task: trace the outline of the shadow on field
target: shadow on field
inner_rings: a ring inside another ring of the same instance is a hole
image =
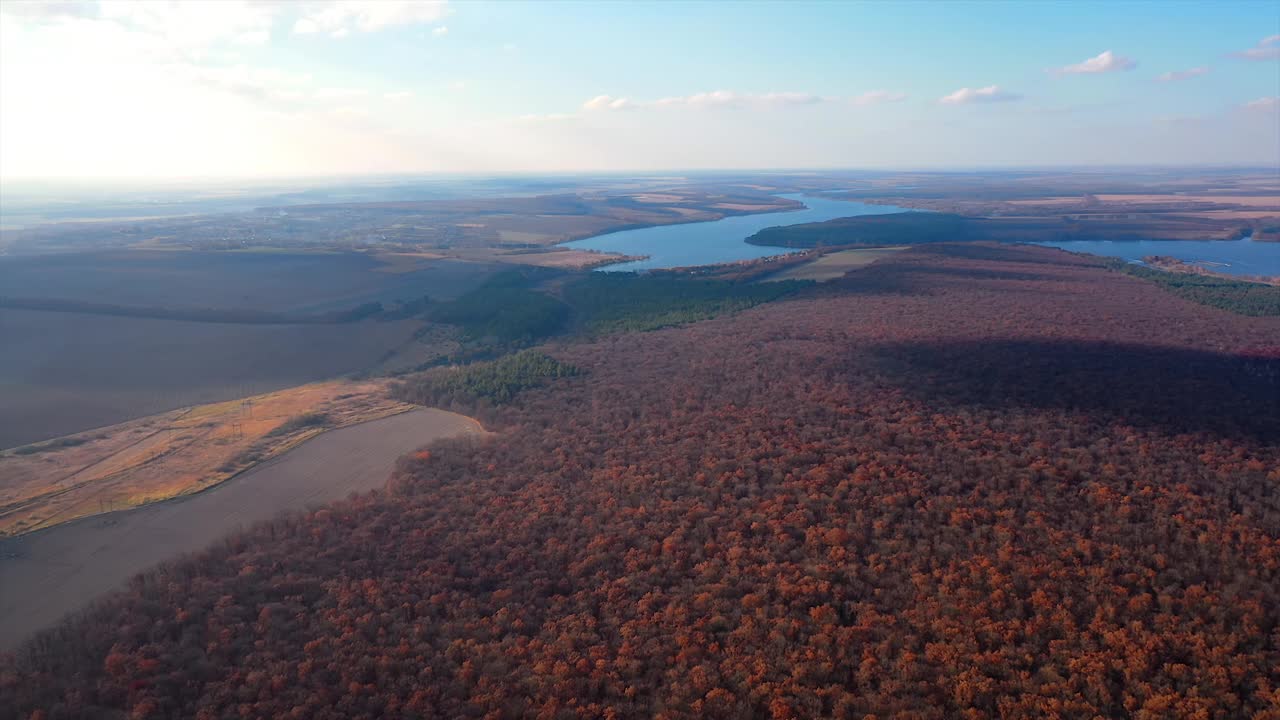
[[[1273,353],[1244,356],[1180,349],[1097,342],[1009,340],[894,344],[880,346],[873,351],[878,367],[896,384],[921,399],[998,408],[1062,409],[1098,415],[1100,420],[1161,428],[1173,432],[1210,432],[1221,436],[1274,441],[1280,439],[1280,358]]]
[[[1046,281],[1061,279],[1056,276],[1047,274],[1007,270],[989,269],[967,267],[927,265],[905,265],[899,268],[903,272],[980,280]]]

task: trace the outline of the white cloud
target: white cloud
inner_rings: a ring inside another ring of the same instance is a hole
[[[322,100],[314,96],[316,86],[310,75],[229,62],[220,48],[176,47],[159,29],[180,25],[173,17],[163,17],[160,24],[151,23],[152,18],[124,15],[119,6],[111,19],[62,16],[50,22],[14,18],[8,11],[12,3],[0,0],[0,141],[0,176],[57,176],[233,174],[267,173],[273,168],[325,165],[358,167],[377,152],[395,154],[371,118],[361,119],[360,103]],[[253,22],[223,22],[218,29],[183,29],[176,37],[229,44]]]
[[[687,96],[678,96],[662,98],[652,104],[661,107],[680,105],[687,105],[703,107],[726,106],[734,104],[739,101],[739,95],[732,91],[716,91],[699,93]]]
[[[107,0],[99,4],[99,16],[104,19],[117,21],[133,28],[166,38],[173,44],[181,46],[208,46],[222,40],[262,39],[264,32],[267,36],[281,7],[272,5],[233,0],[193,0],[189,2],[150,2],[123,0]]]
[[[779,107],[809,105],[822,102],[824,98],[810,93],[798,92],[741,93],[724,90],[699,93],[686,96],[677,96],[662,98],[651,104],[657,107],[665,107],[682,106],[696,108],[718,108],[747,106],[766,107]]]
[[[1171,82],[1184,80],[1208,74],[1211,69],[1201,66],[1179,71],[1173,71],[1164,73],[1157,77],[1157,81],[1162,82]]]
[[[1271,97],[1264,97],[1245,103],[1243,107],[1247,110],[1256,111],[1274,111],[1280,108],[1280,96],[1273,96]]]
[[[345,101],[363,97],[368,95],[368,91],[363,89],[353,88],[330,87],[318,88],[312,95],[318,100],[327,101]]]
[[[185,77],[193,84],[210,88],[277,109],[292,109],[311,95],[307,87],[311,80],[311,75],[292,73],[271,69],[256,68],[244,65],[217,67],[176,64],[169,66],[171,70]]]
[[[626,98],[622,97],[614,98],[608,95],[598,95],[583,103],[583,109],[591,111],[608,110],[625,110],[634,108],[635,104]]]
[[[369,117],[369,113],[366,109],[352,106],[340,106],[329,111],[331,115],[338,118],[351,119],[360,119]]]
[[[351,116],[354,103],[358,103],[372,95],[368,89],[331,86],[314,87],[312,75],[242,65],[223,67],[176,63],[166,66],[169,71],[191,83],[234,96],[267,110],[296,116],[310,112],[315,112]],[[383,94],[384,99],[396,101],[407,99],[413,93],[405,90]]]
[[[449,84],[449,89],[456,92],[465,90],[467,87],[466,81],[459,80],[453,82]]]
[[[268,43],[275,23],[286,15],[294,17],[293,32],[300,34],[323,33],[339,39],[353,32],[372,32],[395,26],[438,22],[448,15],[447,0],[320,0],[294,3],[271,0],[101,0],[97,2],[64,0],[55,2],[4,2],[0,9],[4,15],[28,24],[53,24],[77,21],[113,24],[160,39],[168,46],[188,56],[222,42],[246,45],[262,45]],[[435,36],[448,33],[444,25],[433,29]]]
[[[331,0],[327,2],[308,4],[304,13],[294,24],[293,31],[299,34],[326,33],[333,37],[342,37],[353,31],[372,32],[395,26],[431,23],[439,21],[447,15],[447,0]]]
[[[441,36],[446,35],[449,31],[448,27],[443,25],[433,29],[431,32],[433,36]]]
[[[385,99],[395,101],[401,101],[409,99],[414,94],[410,91],[405,90],[383,94]]]
[[[0,5],[0,13],[16,19],[34,22],[45,22],[81,18],[92,18],[97,16],[97,4],[91,0],[65,0],[58,2],[10,2]]]
[[[1256,46],[1242,51],[1231,53],[1231,56],[1247,60],[1258,61],[1280,59],[1280,35],[1273,35],[1262,39]]]
[[[576,118],[576,115],[564,113],[552,113],[548,114],[527,114],[519,116],[517,120],[524,123],[528,123],[548,121],[553,122],[572,120]]]
[[[1079,63],[1065,66],[1051,71],[1061,74],[1096,74],[1131,70],[1136,67],[1137,63],[1131,59],[1116,55],[1110,50],[1106,50],[1098,55]]]
[[[130,47],[114,51],[115,55],[149,53],[153,61],[200,57],[210,48],[219,44],[260,45],[269,42],[272,26],[286,5],[242,0],[203,0],[146,2],[139,0],[102,0],[98,2],[66,0],[58,2],[0,2],[0,15],[30,30],[59,30],[65,33],[79,33],[87,39],[121,35],[130,37]]]
[[[902,92],[897,92],[882,90],[873,90],[854,96],[851,100],[856,105],[863,106],[897,102],[907,99],[907,94]]]
[[[941,98],[939,102],[945,104],[962,104],[1003,102],[1017,100],[1022,96],[1002,90],[997,84],[976,89],[965,87]]]
[[[640,101],[604,94],[593,97],[583,103],[582,108],[588,111],[617,110],[631,110],[641,108],[680,108],[703,109],[734,108],[780,108],[812,105],[836,99],[803,92],[741,93],[723,90],[680,96],[671,96],[652,101]],[[902,99],[905,95],[898,93],[886,93],[876,102],[884,102]]]
[[[761,104],[786,106],[793,105],[810,105],[822,102],[824,98],[810,93],[802,92],[772,92],[754,96],[750,95],[744,96],[745,101]]]
[[[247,45],[258,46],[265,45],[270,42],[270,31],[266,30],[256,30],[241,34],[233,39],[233,42],[240,45]]]

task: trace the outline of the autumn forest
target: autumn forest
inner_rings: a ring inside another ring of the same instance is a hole
[[[644,323],[604,318],[597,334],[544,342],[500,365],[447,381],[430,372],[403,378],[401,396],[478,417],[490,434],[440,443],[401,459],[387,489],[248,529],[199,554],[166,564],[0,661],[0,716],[49,720],[72,718],[790,718],[1280,717],[1280,319],[1203,305],[1093,259],[1046,248],[939,243],[914,247],[832,281],[681,326],[644,331]]]

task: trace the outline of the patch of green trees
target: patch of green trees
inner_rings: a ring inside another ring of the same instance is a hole
[[[1235,280],[1213,276],[1165,271],[1139,265],[1117,258],[1109,258],[1103,261],[1110,268],[1155,283],[1175,295],[1194,302],[1249,316],[1280,316],[1280,287],[1254,282]]]
[[[400,398],[419,404],[443,407],[472,406],[481,402],[496,405],[507,403],[522,391],[543,385],[555,379],[578,375],[580,371],[574,366],[562,363],[543,353],[532,350],[525,350],[492,361],[476,363],[459,368],[439,368],[426,372],[400,384],[394,393]]]
[[[686,324],[741,310],[789,295],[810,283],[795,281],[755,284],[712,279],[683,277],[667,274],[593,273],[565,287],[564,297],[580,314],[583,330],[594,334],[628,331],[644,331]]]

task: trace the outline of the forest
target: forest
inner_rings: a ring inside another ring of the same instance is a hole
[[[417,304],[404,303],[431,320],[459,327],[468,343],[456,359],[463,360],[487,357],[510,351],[556,336],[579,337],[630,331],[644,331],[677,326],[736,312],[790,295],[808,284],[797,280],[756,285],[749,276],[738,279],[707,278],[692,274],[669,271],[640,274],[595,272],[562,278],[547,274],[510,271],[496,275],[480,287],[449,302],[432,304],[428,298]]]
[[[1064,212],[1059,207],[1056,213],[1030,216],[1024,211],[1001,212],[987,217],[941,211],[917,211],[839,218],[827,221],[766,228],[745,240],[753,244],[799,248],[809,248],[864,244],[906,245],[969,241],[993,241],[1013,243],[1095,239],[1101,237],[1115,240],[1168,239],[1236,239],[1249,236],[1263,237],[1264,231],[1248,219],[1210,218],[1119,208],[1110,211]],[[943,201],[941,207],[951,207],[951,203]]]
[[[424,376],[405,380],[428,400],[514,384],[520,390],[485,408],[486,438],[442,442],[402,459],[387,489],[248,529],[202,552],[155,569],[0,662],[0,716],[52,720],[68,718],[790,718],[1275,717],[1280,693],[1280,319],[1239,315],[1189,301],[1090,259],[1047,248],[936,244],[906,250],[836,280],[709,320],[658,330],[556,339],[511,362],[464,371],[452,385]]]
[[[1199,303],[1246,315],[1259,316],[1280,316],[1280,286],[1199,274],[1173,272],[1146,267],[1115,258],[1103,260],[1108,267],[1154,283],[1180,297]]]
[[[579,375],[578,369],[534,350],[524,350],[490,361],[477,362],[462,367],[436,368],[420,373],[401,381],[391,394],[398,399],[426,406],[455,409],[475,415],[484,407],[508,403],[522,391],[543,385],[553,379]]]
[[[533,288],[537,279],[516,271],[508,271],[494,276],[479,287],[449,302],[427,307],[426,314],[429,319],[458,326],[466,338],[474,341],[487,339],[502,347],[524,344],[546,337],[559,331],[568,317],[569,308],[556,299]]]
[[[761,245],[795,248],[814,248],[845,245],[884,244],[898,245],[961,241],[983,239],[980,229],[981,219],[940,212],[918,212],[917,211],[841,218],[822,222],[798,224],[766,228],[749,237],[745,242]]]
[[[640,274],[630,273],[593,273],[566,286],[563,295],[581,315],[583,328],[591,334],[631,331],[644,331],[681,325],[739,311],[792,294],[807,284],[796,280],[765,284],[702,277],[669,271]]]

